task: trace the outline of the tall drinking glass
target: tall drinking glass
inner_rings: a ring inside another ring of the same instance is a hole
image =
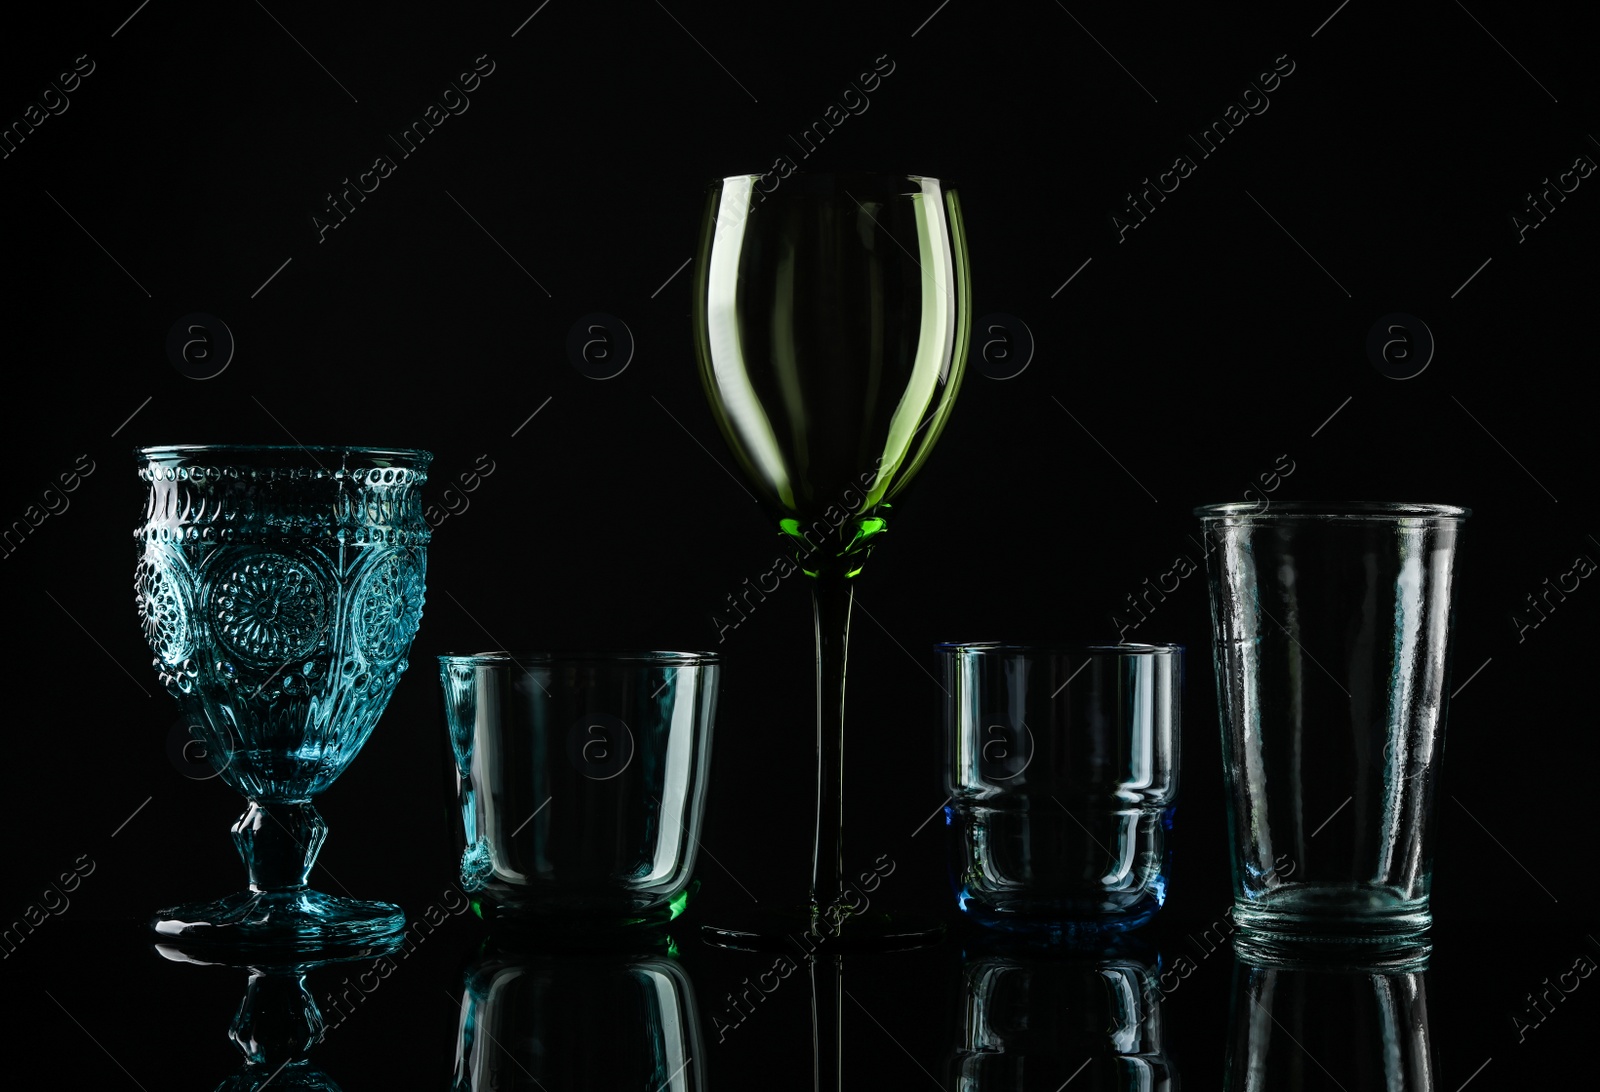
[[[1244,933],[1275,941],[1310,940],[1348,944],[1399,943],[1421,935],[1431,924],[1432,821],[1446,718],[1454,559],[1465,509],[1445,505],[1361,503],[1334,506],[1227,504],[1196,509],[1205,529],[1219,706],[1233,839],[1234,920]]]
[[[692,316],[701,377],[719,427],[761,503],[796,552],[794,565],[812,578],[817,656],[817,813],[809,905],[710,933],[731,942],[808,930],[841,904],[849,879],[843,842],[843,710],[848,637],[855,577],[888,525],[889,505],[925,461],[944,426],[964,372],[969,338],[969,281],[960,206],[952,187],[934,178],[903,175],[793,175],[787,178],[738,174],[711,184],[702,225]],[[850,915],[828,939],[836,943],[937,931],[871,914]]]

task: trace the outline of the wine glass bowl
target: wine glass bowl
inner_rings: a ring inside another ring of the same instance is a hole
[[[882,509],[912,480],[943,430],[964,372],[969,331],[969,279],[960,206],[955,190],[937,179],[911,175],[795,174],[770,192],[760,189],[761,175],[735,175],[711,184],[704,216],[692,311],[700,374],[722,433],[765,507],[806,552],[808,573],[840,561],[852,575],[885,526]],[[835,549],[812,557],[826,539]]]
[[[311,800],[341,774],[369,737],[404,671],[423,605],[428,527],[422,517],[420,493],[432,455],[415,450],[191,445],[139,449],[140,477],[148,486],[145,514],[136,531],[135,603],[159,679],[178,704],[221,779],[250,801],[232,834],[250,873],[250,890],[213,902],[159,911],[151,925],[163,937],[191,942],[253,945],[353,943],[385,935],[404,926],[398,907],[315,893],[305,883],[327,829]]]

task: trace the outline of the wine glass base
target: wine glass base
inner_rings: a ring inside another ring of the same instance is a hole
[[[150,924],[160,939],[188,944],[234,948],[318,948],[374,942],[401,932],[405,925],[404,911],[392,904],[333,896],[306,888],[286,891],[245,891],[206,903],[187,904],[158,911]]]
[[[809,905],[771,909],[757,908],[722,923],[702,925],[702,935],[706,942],[718,947],[752,951],[815,952],[833,953],[848,951],[896,951],[927,947],[939,942],[945,934],[945,924],[931,915],[899,912],[872,912],[849,916],[836,923],[816,914]]]

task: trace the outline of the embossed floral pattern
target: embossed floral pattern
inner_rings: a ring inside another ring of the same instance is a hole
[[[284,554],[264,551],[250,553],[222,569],[210,602],[210,619],[221,644],[241,658],[265,664],[278,664],[302,657],[313,651],[326,632],[332,614],[330,593],[324,577],[304,559]]]
[[[423,605],[423,578],[417,566],[406,553],[395,551],[382,558],[366,575],[356,596],[354,610],[358,642],[363,653],[374,663],[386,664],[405,655],[418,629]]]
[[[180,554],[152,546],[139,560],[136,575],[136,604],[142,629],[153,653],[166,665],[177,665],[191,654],[192,635],[184,587],[185,576],[177,568],[184,565]]]

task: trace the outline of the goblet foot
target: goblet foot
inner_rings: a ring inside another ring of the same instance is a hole
[[[402,910],[393,904],[331,896],[305,887],[291,890],[245,891],[206,903],[186,904],[157,912],[150,925],[164,939],[209,946],[270,948],[275,947],[317,948],[375,941],[402,931],[406,922]]]
[[[307,1061],[301,1060],[275,1066],[264,1064],[252,1064],[226,1079],[214,1092],[257,1092],[269,1085],[280,1092],[299,1090],[303,1092],[341,1092],[340,1087],[325,1073]]]
[[[715,946],[742,950],[800,952],[893,951],[926,947],[937,943],[945,933],[944,923],[929,915],[901,912],[867,912],[835,920],[817,914],[809,905],[768,909],[760,908],[722,923],[702,925],[703,939]]]

